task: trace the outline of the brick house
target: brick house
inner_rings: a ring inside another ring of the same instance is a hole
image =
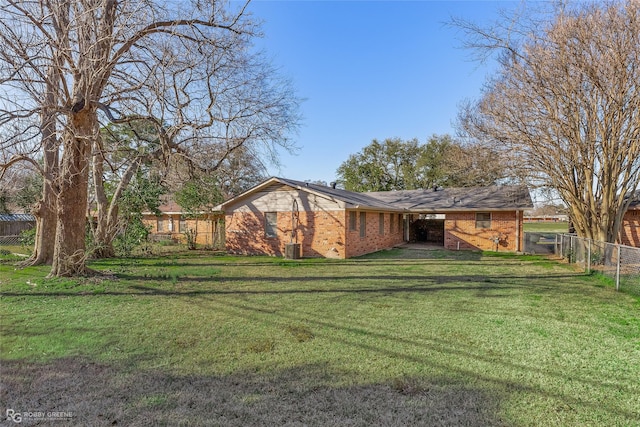
[[[222,215],[218,213],[205,213],[198,215],[197,219],[184,213],[182,208],[175,202],[171,200],[166,200],[159,206],[160,216],[153,212],[143,212],[142,222],[149,230],[151,239],[158,241],[165,240],[171,240],[176,242],[185,243],[186,239],[185,233],[187,229],[193,230],[197,230],[196,241],[197,245],[202,245],[215,247],[221,245],[224,232],[224,228],[222,224]]]
[[[621,230],[619,242],[624,245],[636,247],[640,247],[640,191],[635,193],[635,198],[631,203],[623,218],[623,222]]]
[[[283,256],[290,244],[299,245],[300,257],[317,257],[348,258],[393,247],[407,241],[425,242],[442,246],[448,249],[465,249],[521,251],[523,247],[523,210],[533,207],[527,188],[502,186],[458,189],[440,189],[361,193],[281,178],[273,177],[216,207],[225,213],[226,250],[232,253]]]
[[[425,242],[441,245],[445,248],[454,250],[463,249],[519,252],[523,250],[523,234],[524,210],[533,206],[528,189],[520,186],[490,186],[486,187],[453,188],[421,190],[413,190],[367,193],[397,207],[403,208],[407,214],[407,241]]]

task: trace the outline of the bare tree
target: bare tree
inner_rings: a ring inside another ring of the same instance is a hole
[[[456,24],[467,30],[470,46],[482,52],[499,52],[499,74],[489,82],[480,100],[464,109],[461,114],[461,126],[472,135],[497,142],[499,146],[510,153],[514,168],[524,171],[533,183],[555,189],[567,205],[577,232],[582,236],[612,242],[618,237],[623,217],[640,182],[640,14],[640,6],[636,0],[588,4],[580,3],[555,8],[551,19],[539,20],[541,14],[531,15],[529,21],[511,22],[487,30],[459,20]]]
[[[115,90],[110,104],[123,118],[111,120],[128,122],[139,143],[134,148],[110,144],[109,150],[114,150],[121,162],[121,173],[116,173],[102,142],[98,139],[93,159],[93,180],[97,205],[97,222],[94,235],[97,256],[111,256],[114,252],[111,243],[118,228],[118,200],[139,165],[153,160],[158,168],[163,163],[168,170],[161,175],[180,180],[179,185],[196,174],[214,176],[223,184],[223,171],[232,159],[241,159],[235,152],[254,153],[261,148],[273,153],[275,145],[287,148],[292,146],[286,136],[298,125],[297,100],[289,81],[282,79],[261,53],[250,49],[248,37],[231,37],[213,46],[203,45],[197,53],[185,52],[181,39],[163,41],[149,49],[151,56],[143,64],[156,63],[155,69],[138,82],[134,96],[126,91]],[[113,196],[108,198],[103,188],[105,165],[119,178]],[[127,87],[127,82],[143,74],[115,75],[112,79],[114,88]],[[170,173],[171,169],[186,170],[186,174]]]
[[[94,184],[99,181],[105,159],[100,138],[100,117],[118,122],[136,119],[148,120],[155,126],[159,141],[154,154],[166,157],[177,152],[190,156],[204,136],[221,140],[231,148],[252,142],[286,143],[285,132],[295,126],[295,102],[286,103],[289,93],[280,93],[283,126],[253,130],[248,136],[229,123],[256,116],[256,108],[266,107],[252,102],[262,94],[248,92],[249,100],[227,98],[229,105],[209,95],[222,86],[231,95],[234,84],[223,79],[220,75],[234,75],[236,85],[243,84],[243,62],[233,64],[235,74],[228,71],[234,59],[240,58],[237,52],[246,52],[258,29],[246,16],[244,7],[232,9],[217,2],[170,3],[161,5],[147,0],[16,1],[8,0],[0,8],[0,39],[7,48],[2,54],[2,84],[8,88],[0,106],[0,124],[15,128],[14,137],[3,143],[3,148],[15,155],[4,161],[5,168],[20,160],[33,161],[33,154],[47,152],[44,141],[60,144],[62,156],[52,175],[52,187],[44,190],[47,195],[55,194],[56,231],[51,276],[85,274],[85,231],[91,159],[94,167]],[[123,176],[132,173],[144,156],[134,156]],[[54,136],[47,140],[46,127],[50,122]],[[51,87],[52,100],[39,96]],[[220,65],[225,59],[229,65],[225,68]],[[196,110],[201,115],[193,119]]]

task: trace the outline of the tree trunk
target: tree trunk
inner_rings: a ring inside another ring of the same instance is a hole
[[[32,256],[23,265],[51,265],[53,260],[54,253],[56,226],[56,190],[54,182],[58,166],[58,148],[54,137],[53,141],[45,142],[46,147],[44,154],[44,174],[42,198],[32,212],[36,219],[36,230],[34,250]]]
[[[94,254],[95,258],[110,258],[116,256],[113,242],[120,228],[118,222],[119,204],[121,196],[128,186],[132,178],[138,169],[144,157],[140,156],[135,158],[122,176],[109,202],[105,191],[103,173],[105,159],[103,152],[102,142],[98,139],[96,146],[96,152],[93,157],[93,181],[97,205],[97,222],[94,230],[94,241],[95,245]]]
[[[60,190],[57,200],[57,223],[54,256],[50,277],[65,277],[83,275],[87,273],[86,264],[85,237],[86,229],[86,214],[88,199],[89,156],[97,125],[97,116],[95,110],[87,108],[74,113],[71,118],[70,129],[64,140],[64,148],[61,173],[59,178]]]
[[[104,161],[103,148],[98,139],[95,152],[93,156],[93,181],[96,200],[96,224],[93,233],[95,247],[93,255],[98,258],[110,258],[115,256],[115,250],[113,246],[113,240],[115,233],[110,229],[116,226],[114,225],[117,220],[117,210],[116,213],[116,218],[111,218],[110,215],[109,203],[104,188],[103,169]],[[114,199],[111,203],[115,203]]]
[[[56,135],[56,112],[50,107],[55,105],[57,100],[56,94],[57,89],[56,85],[60,78],[57,67],[49,67],[45,96],[45,107],[42,111],[41,124],[43,155],[43,181],[42,198],[32,211],[36,219],[36,230],[34,250],[32,256],[22,265],[52,265],[54,254],[56,224],[56,199],[57,191],[55,183],[59,170],[59,141]]]
[[[50,190],[43,190],[43,198],[36,206],[32,212],[36,219],[36,230],[34,250],[32,256],[23,265],[51,265],[53,261],[54,253],[56,226],[56,201],[55,194]],[[45,187],[48,185],[45,180]]]

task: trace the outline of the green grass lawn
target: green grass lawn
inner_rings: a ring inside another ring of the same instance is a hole
[[[616,291],[596,276],[587,276],[568,265],[538,257],[502,254],[397,249],[350,260],[284,260],[276,258],[214,256],[196,253],[165,258],[107,260],[91,263],[106,276],[79,280],[45,279],[48,267],[17,269],[11,264],[0,264],[1,330],[0,410],[72,412],[71,425],[327,425],[640,426],[640,299]]]
[[[528,222],[523,223],[523,228],[525,232],[533,232],[546,233],[544,232],[553,233],[568,233],[568,223],[566,222]]]

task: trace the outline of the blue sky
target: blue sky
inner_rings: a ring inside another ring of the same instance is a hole
[[[257,43],[272,59],[283,75],[291,79],[300,97],[305,99],[301,108],[304,119],[300,132],[292,137],[299,148],[294,156],[282,151],[280,169],[271,167],[271,174],[299,180],[313,180],[334,181],[340,164],[375,139],[398,137],[406,140],[416,138],[423,143],[433,134],[455,134],[454,124],[460,103],[466,99],[477,98],[493,64],[482,65],[471,61],[471,52],[461,49],[461,32],[446,25],[453,15],[481,23],[498,19],[497,10],[512,7],[517,3],[501,1],[293,1],[255,0],[248,9],[263,22],[264,38]]]

